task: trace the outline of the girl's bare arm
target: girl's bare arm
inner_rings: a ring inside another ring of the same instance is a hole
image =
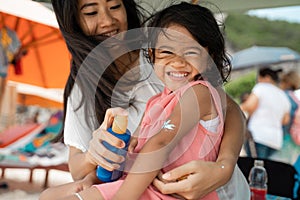
[[[207,87],[201,85],[197,85],[185,92],[185,93],[176,106],[171,115],[168,119],[175,129],[171,130],[162,128],[160,132],[156,134],[148,140],[139,153],[130,171],[123,184],[115,196],[113,200],[122,199],[129,199],[133,200],[139,198],[145,190],[152,182],[162,167],[169,154],[173,149],[181,138],[195,126],[203,116],[208,116],[211,112],[211,97]],[[200,105],[202,106],[200,113]]]
[[[171,194],[176,193],[187,199],[198,199],[213,191],[227,183],[230,179],[240,153],[241,148],[244,140],[244,136],[246,128],[246,123],[243,113],[237,104],[227,95],[227,102],[225,124],[223,137],[221,143],[219,154],[216,162],[207,162],[199,160],[190,162],[184,165],[178,167],[164,174],[163,178],[167,181],[171,181],[171,183],[167,183],[156,178],[153,183],[163,194]],[[191,174],[187,179],[176,182],[172,182],[185,174]]]

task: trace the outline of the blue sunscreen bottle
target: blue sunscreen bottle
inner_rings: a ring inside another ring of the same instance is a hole
[[[115,153],[123,156],[126,157],[128,145],[131,137],[130,131],[127,128],[128,121],[127,116],[117,115],[114,119],[112,126],[112,127],[108,129],[108,132],[125,142],[125,147],[121,149],[115,147],[104,141],[102,143],[107,149]],[[123,171],[125,166],[125,161],[122,163],[118,163],[120,164],[120,168],[112,171],[107,170],[101,166],[97,166],[96,174],[99,180],[103,181],[104,182],[110,182],[114,181],[118,179],[123,175]],[[108,160],[108,161],[112,163],[112,161]]]

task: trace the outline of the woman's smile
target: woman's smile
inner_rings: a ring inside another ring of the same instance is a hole
[[[108,31],[100,34],[101,36],[110,37],[117,34],[118,33],[118,29],[110,31]]]

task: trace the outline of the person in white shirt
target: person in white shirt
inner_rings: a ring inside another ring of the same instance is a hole
[[[241,104],[241,109],[248,113],[250,118],[248,124],[248,128],[252,135],[254,140],[258,158],[266,158],[270,157],[273,153],[282,148],[283,140],[283,133],[282,126],[288,123],[290,119],[289,114],[291,107],[290,103],[283,90],[276,86],[280,78],[278,74],[282,70],[273,70],[267,67],[260,69],[258,74],[257,83],[252,90],[250,95],[245,102]],[[249,156],[249,149],[245,144],[245,150]]]

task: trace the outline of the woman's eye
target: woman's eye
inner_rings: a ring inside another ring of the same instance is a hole
[[[121,7],[121,4],[116,5],[109,8],[112,10],[117,9]]]
[[[90,16],[95,15],[99,12],[95,11],[94,11],[92,12],[84,13],[84,15]]]

